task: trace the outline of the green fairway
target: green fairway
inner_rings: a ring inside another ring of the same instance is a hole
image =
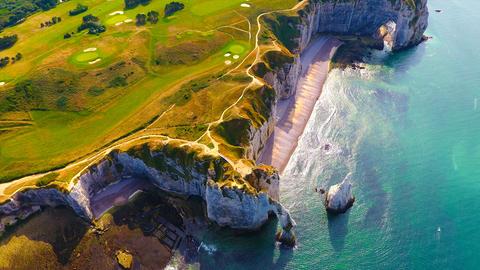
[[[0,82],[7,82],[0,89],[0,121],[4,121],[0,131],[0,183],[30,174],[50,170],[80,159],[120,138],[131,134],[169,110],[162,118],[155,122],[156,132],[176,138],[195,139],[204,131],[207,123],[217,120],[223,111],[237,100],[249,80],[245,78],[217,83],[193,83],[191,87],[182,87],[194,79],[226,73],[231,66],[226,65],[226,52],[232,55],[227,59],[233,63],[242,61],[253,48],[256,30],[256,16],[273,6],[279,9],[293,7],[297,0],[260,0],[247,2],[260,9],[240,7],[244,1],[210,0],[206,1],[184,0],[185,8],[168,20],[160,19],[157,24],[148,23],[144,26],[136,26],[135,21],[125,24],[125,20],[135,18],[137,14],[156,10],[162,18],[166,0],[153,1],[148,5],[124,11],[124,1],[84,0],[72,0],[60,4],[54,9],[32,15],[25,22],[5,30],[1,35],[17,34],[20,40],[11,48],[2,51],[0,56],[13,56],[19,52],[23,54],[23,59],[0,70]],[[77,33],[82,17],[89,14],[96,16],[106,27],[106,32],[96,35],[90,35],[85,32]],[[69,16],[68,12],[76,7],[79,2],[89,7],[88,11],[78,16]],[[62,17],[62,22],[46,28],[39,25],[54,16]],[[14,93],[18,84],[33,94],[27,98]],[[28,119],[11,122],[10,115],[26,115]],[[157,61],[162,53],[170,62]],[[235,75],[245,74],[244,66]],[[63,38],[66,33],[71,34],[70,38]]]
[[[204,16],[230,8],[235,7],[240,7],[241,4],[247,2],[244,0],[235,0],[223,1],[213,0],[209,0],[207,1],[197,1],[200,3],[195,4],[192,9],[192,13],[198,16]]]
[[[106,23],[107,26],[110,26],[115,25],[119,23],[123,23],[130,18],[128,16],[119,14],[120,15],[114,15],[107,19],[105,23]]]

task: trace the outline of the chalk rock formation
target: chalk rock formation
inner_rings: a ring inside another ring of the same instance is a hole
[[[428,15],[427,0],[409,1],[411,0],[375,0],[361,1],[355,0],[345,1],[327,0],[320,1],[316,0],[312,0],[319,15],[319,24],[318,32],[342,35],[379,37],[378,33],[382,26],[388,26],[390,29],[395,24],[395,33],[391,33],[391,45],[393,50],[399,50],[416,45],[423,40],[423,35],[428,25]]]
[[[352,184],[346,179],[341,182],[341,183],[331,186],[326,194],[325,199],[325,205],[327,212],[335,214],[341,213],[345,213],[353,204],[355,200],[352,194],[351,190]]]

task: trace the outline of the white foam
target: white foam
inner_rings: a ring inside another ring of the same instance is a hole
[[[101,61],[101,58],[98,58],[94,60],[89,62],[90,66],[91,65],[95,64]]]
[[[97,48],[91,47],[93,48],[88,48],[82,51],[85,52],[92,52],[97,51]]]
[[[228,60],[226,61],[225,62],[226,65],[231,65],[232,63],[232,61]]]
[[[239,6],[246,8],[250,8],[251,6],[252,5],[245,3],[243,3]]]
[[[233,59],[239,59],[241,57],[239,55],[235,55],[234,54]]]
[[[130,23],[134,21],[131,19],[127,19],[123,21],[125,22],[123,23]]]
[[[122,11],[116,11],[109,14],[111,16],[119,15],[123,15],[125,13]]]
[[[228,57],[232,56],[231,55],[231,53],[227,53],[223,56]]]

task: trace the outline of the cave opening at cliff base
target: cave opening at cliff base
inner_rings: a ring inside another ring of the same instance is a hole
[[[383,41],[384,49],[386,49],[390,51],[392,50],[395,42],[397,27],[397,23],[392,20],[390,20],[378,28],[376,36],[381,41]]]

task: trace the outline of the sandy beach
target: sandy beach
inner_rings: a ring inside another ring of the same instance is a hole
[[[301,55],[302,71],[298,84],[296,94],[287,100],[283,100],[278,103],[275,130],[267,142],[264,149],[256,163],[260,163],[275,166],[281,173],[284,170],[292,154],[296,148],[299,140],[313,111],[315,105],[322,92],[323,86],[328,74],[330,61],[337,49],[341,44],[341,42],[331,37],[320,37],[309,46]]]

